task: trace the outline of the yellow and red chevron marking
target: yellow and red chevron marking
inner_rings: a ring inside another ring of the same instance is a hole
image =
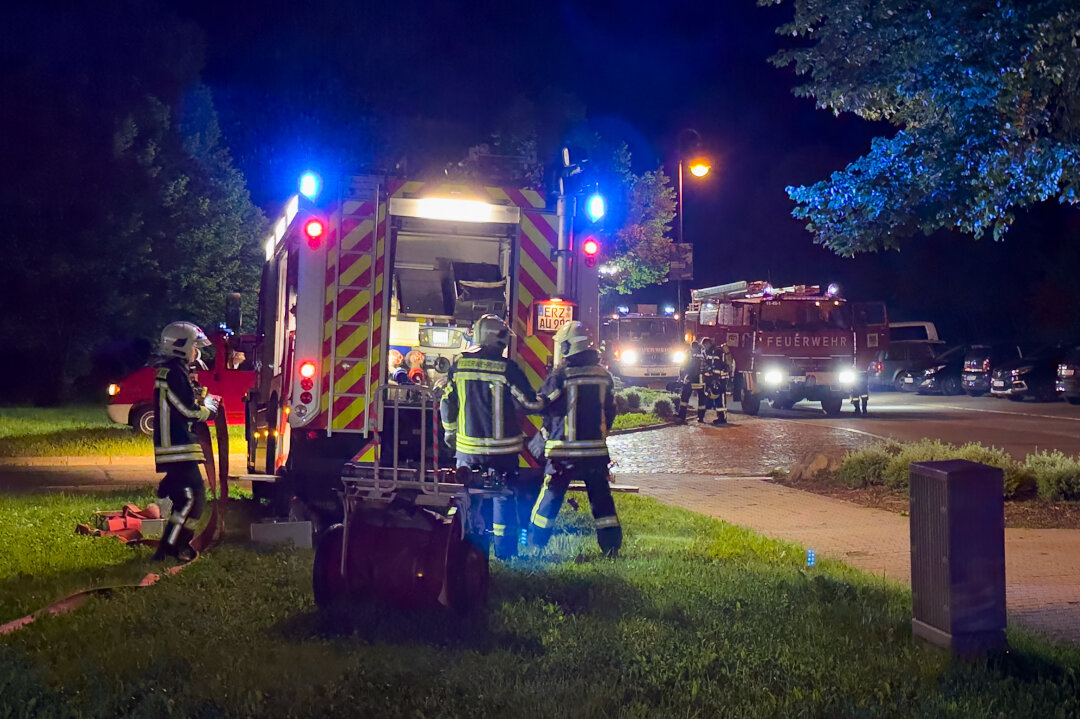
[[[517,275],[517,304],[514,310],[514,330],[517,335],[516,358],[533,386],[539,388],[547,372],[546,367],[553,354],[553,337],[545,332],[530,336],[528,328],[534,301],[552,298],[556,288],[556,269],[550,255],[557,243],[557,217],[551,214],[529,211],[523,213],[520,232],[519,265]],[[522,428],[530,438],[539,430],[541,420],[537,417],[529,417]],[[524,467],[537,467],[538,463],[526,449],[519,457],[519,466]]]
[[[376,300],[378,280],[376,274],[381,267],[374,260],[376,203],[347,200],[341,205],[340,240],[328,246],[324,311],[323,353],[324,357],[322,406],[330,408],[330,429],[340,431],[363,430],[369,404],[369,374],[375,358],[369,356],[369,342],[372,334],[373,304]],[[333,383],[330,382],[331,362],[337,362],[333,368]]]
[[[383,271],[387,239],[387,204],[381,203],[378,208],[378,216],[375,231],[374,266],[373,297],[370,305],[372,314],[371,325],[371,354],[368,379],[369,395],[372,399],[369,403],[366,415],[366,426],[369,431],[379,430],[378,403],[373,400],[378,394],[385,374],[382,355],[383,335],[383,311],[385,280]],[[361,423],[356,429],[364,428]]]

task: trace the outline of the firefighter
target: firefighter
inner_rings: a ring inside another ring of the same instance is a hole
[[[580,478],[585,483],[594,519],[598,542],[605,555],[614,558],[622,545],[622,532],[609,485],[609,456],[605,439],[615,418],[614,384],[610,373],[599,365],[600,354],[591,347],[590,339],[579,321],[563,324],[554,337],[557,365],[540,390],[540,397],[549,404],[544,412],[545,452],[547,458],[545,479],[530,518],[529,535],[531,545],[542,547],[546,545],[571,480]]]
[[[866,415],[869,395],[868,382],[868,377],[866,372],[857,372],[856,383],[851,392],[851,399],[855,414],[859,414]]]
[[[722,395],[718,392],[718,384],[721,377],[721,357],[716,348],[715,341],[709,337],[704,337],[701,342],[701,377],[699,381],[699,400],[697,413],[698,423],[704,423],[706,414],[709,409],[715,410],[716,414],[712,424],[722,424],[726,422],[726,409],[720,409],[724,404]]]
[[[513,496],[501,496],[480,505],[480,525],[491,530],[497,558],[507,559],[516,555],[520,532],[529,507],[528,488],[518,481],[519,454],[525,445],[518,411],[535,412],[542,408],[521,367],[503,356],[510,342],[510,331],[505,322],[496,315],[486,313],[476,321],[473,328],[474,347],[462,354],[450,369],[447,379],[447,389],[440,406],[446,444],[455,449],[458,466],[502,475]],[[483,552],[487,549],[487,535],[471,537]]]
[[[212,397],[200,401],[201,390],[197,390],[191,376],[191,366],[196,360],[200,348],[211,344],[199,327],[189,322],[174,322],[164,328],[161,335],[160,358],[156,371],[153,439],[157,471],[166,473],[158,486],[157,497],[169,497],[172,503],[172,512],[153,558],[159,561],[171,555],[187,562],[196,556],[189,543],[194,535],[193,527],[201,515],[206,501],[205,486],[200,467],[206,457],[193,431],[195,422],[205,422],[217,413],[217,403]]]
[[[692,395],[696,389],[699,393],[698,404],[701,405],[702,401],[701,391],[703,387],[701,380],[701,367],[702,361],[701,344],[696,340],[691,343],[691,350],[684,366],[680,395],[678,399],[677,413],[678,421],[685,424],[688,405]]]
[[[706,408],[712,408],[717,413],[713,421],[712,425],[722,425],[727,423],[727,403],[726,399],[729,383],[734,374],[735,363],[733,356],[726,344],[720,344],[719,352],[711,345],[705,357],[705,361],[707,369],[704,374],[705,384]],[[699,410],[699,421],[703,421],[704,412]]]

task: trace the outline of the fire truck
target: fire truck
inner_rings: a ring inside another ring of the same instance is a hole
[[[488,312],[506,319],[514,334],[508,353],[538,388],[552,363],[554,332],[566,321],[581,320],[595,338],[598,334],[598,275],[573,244],[567,198],[557,197],[555,212],[540,191],[510,187],[484,187],[366,175],[347,178],[336,189],[328,183],[318,198],[292,196],[266,244],[266,259],[260,289],[260,346],[257,380],[247,402],[248,471],[256,494],[325,528],[344,515],[350,540],[340,536],[342,525],[333,526],[322,539],[316,563],[316,596],[333,594],[342,574],[358,576],[366,571],[343,557],[361,536],[370,548],[386,541],[395,545],[385,556],[397,556],[402,547],[444,534],[449,515],[448,505],[468,496],[446,473],[456,467],[438,424],[439,386],[455,358],[468,347],[471,325]],[[412,573],[387,579],[406,597],[424,594]],[[412,507],[441,507],[441,517],[407,512],[400,521],[387,519],[403,502]],[[541,477],[538,461],[526,450],[518,457],[522,475]],[[524,421],[527,437],[538,432],[539,417]],[[433,582],[439,571],[415,571]],[[446,599],[446,586],[426,592]],[[443,546],[444,565],[464,562],[452,559]],[[399,530],[405,533],[391,543],[387,536]],[[343,571],[318,572],[337,563]],[[381,569],[395,571],[387,558]],[[349,516],[362,518],[349,528]],[[369,536],[376,525],[381,537]]]
[[[655,305],[639,305],[633,313],[628,306],[620,306],[616,312],[601,320],[601,335],[604,346],[604,361],[614,375],[628,384],[672,383],[678,380],[681,368],[687,356],[687,347],[673,311],[669,314],[657,314]]]
[[[727,343],[736,362],[735,397],[740,399],[744,413],[757,415],[763,400],[767,399],[775,409],[788,409],[801,399],[819,402],[828,415],[840,414],[844,399],[861,390],[866,381],[865,369],[877,351],[889,345],[888,323],[884,303],[850,303],[840,296],[839,288],[833,283],[823,291],[819,285],[798,285],[776,288],[764,281],[742,281],[692,291],[692,301],[686,313],[686,337],[688,341],[710,336],[718,344]]]

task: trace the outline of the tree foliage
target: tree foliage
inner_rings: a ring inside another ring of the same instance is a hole
[[[669,178],[662,169],[628,176],[624,186],[627,199],[624,223],[614,232],[614,253],[605,261],[615,269],[614,273],[602,275],[601,291],[605,293],[613,291],[623,294],[654,284],[660,284],[667,281],[672,240],[669,235],[676,212],[676,194]]]
[[[222,319],[225,292],[256,292],[265,220],[249,199],[243,180],[223,144],[209,91],[198,83],[202,59],[200,32],[148,3],[136,5],[118,0],[60,13],[23,7],[4,36],[4,97],[20,99],[0,108],[0,132],[12,142],[3,143],[0,159],[6,167],[19,168],[18,183],[9,183],[0,195],[5,222],[0,225],[0,244],[9,279],[0,300],[0,335],[19,339],[4,361],[26,378],[19,389],[33,388],[31,399],[58,401],[74,377],[87,371],[91,352],[113,338],[154,337],[165,322],[184,318],[212,326]]]
[[[918,233],[952,228],[980,238],[987,231],[1000,240],[1013,221],[1015,209],[1053,198],[1075,205],[1080,196],[1080,5],[1073,0],[933,0],[793,0],[794,18],[777,33],[804,39],[810,44],[780,52],[771,59],[777,66],[790,66],[809,81],[795,89],[795,95],[813,98],[819,107],[892,123],[899,129],[892,137],[875,138],[869,152],[826,180],[786,190],[798,206],[792,213],[807,223],[817,242],[843,255],[898,247],[899,241]],[[759,0],[759,4],[779,4],[784,0]]]

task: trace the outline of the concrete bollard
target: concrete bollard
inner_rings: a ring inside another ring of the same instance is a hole
[[[968,655],[991,651],[1005,647],[1006,608],[1003,477],[1001,469],[964,460],[911,463],[910,486],[911,582],[913,598],[913,635],[929,642],[952,650],[955,654]]]

